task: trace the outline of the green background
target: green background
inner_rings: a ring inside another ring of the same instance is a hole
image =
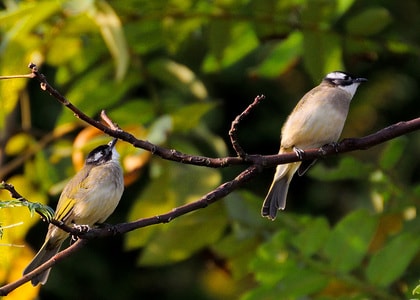
[[[189,0],[145,1],[10,1],[1,2],[0,21],[0,75],[29,74],[28,62],[36,63],[52,85],[89,116],[97,118],[102,108],[123,128],[139,138],[189,154],[219,157],[235,155],[229,141],[228,131],[234,118],[250,104],[256,95],[263,94],[267,97],[239,126],[239,140],[246,152],[253,154],[274,154],[278,151],[280,129],[287,116],[304,93],[320,82],[327,72],[344,70],[370,80],[360,87],[353,100],[342,137],[362,137],[394,123],[418,117],[420,4],[415,0],[398,1],[306,0],[228,1]],[[287,207],[274,222],[261,218],[260,209],[274,172],[269,168],[243,187],[215,204],[165,224],[143,228],[122,236],[91,241],[84,249],[53,268],[48,284],[39,290],[26,284],[9,295],[14,299],[75,299],[409,299],[419,281],[420,222],[417,214],[420,193],[418,156],[420,140],[416,132],[366,150],[329,157],[319,162],[306,176],[293,179],[289,192]],[[19,192],[30,200],[55,206],[61,190],[89,150],[110,139],[105,136],[91,136],[86,126],[40,88],[35,79],[0,80],[0,178],[14,184]],[[222,183],[235,177],[244,167],[218,169],[190,166],[162,160],[124,143],[119,143],[127,184],[121,203],[108,222],[117,223],[153,216],[199,198]],[[47,226],[23,208],[0,209],[0,226],[17,225],[12,228],[4,228],[0,246],[0,283],[16,280],[42,243]],[[1,200],[9,200],[8,193],[0,193]]]

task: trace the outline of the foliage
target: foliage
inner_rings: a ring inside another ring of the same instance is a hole
[[[200,0],[52,1],[10,1],[3,1],[0,13],[0,75],[26,74],[29,61],[36,63],[52,84],[85,113],[95,118],[103,108],[124,129],[143,139],[190,154],[222,157],[231,154],[227,132],[233,118],[249,104],[256,95],[263,93],[268,97],[239,128],[240,142],[248,153],[272,154],[277,152],[281,124],[298,99],[328,72],[340,68],[370,79],[360,88],[352,104],[343,137],[363,136],[395,122],[416,117],[419,80],[419,32],[406,28],[418,28],[419,7],[416,0],[398,1],[323,0],[213,1]],[[260,205],[271,179],[271,172],[264,172],[261,177],[218,203],[165,225],[143,228],[119,238],[91,242],[82,252],[53,268],[50,280],[40,293],[42,299],[96,298],[105,299],[155,298],[246,299],[386,299],[409,298],[419,281],[419,221],[417,215],[420,194],[417,133],[369,150],[320,161],[304,178],[295,178],[290,189],[287,209],[272,223],[259,216]],[[66,181],[82,163],[87,151],[109,139],[81,123],[67,110],[41,91],[35,82],[16,79],[0,81],[0,178],[12,183],[21,194],[33,203],[48,203],[53,207]],[[196,199],[237,174],[239,168],[213,169],[193,167],[165,161],[120,142],[118,147],[125,173],[126,190],[120,205],[108,222],[125,222],[155,215]],[[5,226],[23,221],[24,225],[5,230],[3,238],[13,244],[22,244],[26,235],[26,249],[11,247],[0,259],[0,283],[16,279],[32,256],[29,244],[35,250],[42,242],[46,228],[18,208],[0,210],[0,225]],[[24,288],[9,297],[23,299],[38,291]]]
[[[19,199],[15,199],[17,200],[0,201],[0,209],[9,208],[20,206],[24,206],[28,208],[32,217],[35,212],[39,212],[46,220],[50,220],[53,218],[54,212],[51,208],[47,206],[40,203],[34,203],[26,201],[23,201]]]

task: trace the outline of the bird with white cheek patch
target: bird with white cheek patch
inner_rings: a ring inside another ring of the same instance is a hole
[[[319,85],[311,90],[303,96],[287,119],[281,130],[281,142],[279,154],[289,153],[293,151],[300,157],[304,149],[318,148],[330,143],[337,142],[341,134],[349,109],[350,103],[359,85],[368,79],[354,77],[345,72],[339,71],[328,73]],[[278,210],[283,210],[286,205],[286,200],[289,184],[296,170],[299,176],[303,175],[315,162],[316,161],[302,161],[279,165],[277,166],[273,181],[263,204],[261,212],[262,216],[274,220],[276,217]]]

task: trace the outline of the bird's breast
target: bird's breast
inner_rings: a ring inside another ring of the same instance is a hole
[[[102,223],[113,213],[119,202],[124,189],[122,171],[119,165],[112,163],[112,165],[104,166],[98,170],[98,168],[92,169],[89,175],[89,179],[94,181],[86,186],[84,201],[78,201],[74,206],[74,219],[76,219],[78,224],[83,224],[92,225],[96,223]]]
[[[313,91],[310,95],[309,92],[301,101],[289,117],[282,129],[282,137],[281,144],[283,148],[288,149],[294,147],[305,149],[319,147],[332,142],[336,142],[341,134],[347,115],[351,98],[347,97],[345,93],[334,93],[333,95],[326,93],[323,96],[322,92]]]

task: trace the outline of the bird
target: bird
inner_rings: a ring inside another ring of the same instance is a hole
[[[105,145],[98,146],[89,153],[81,170],[68,182],[60,196],[54,216],[55,220],[60,221],[69,226],[88,228],[91,226],[102,223],[111,215],[116,208],[123,193],[124,188],[123,173],[119,160],[119,155],[115,148],[117,139],[113,139],[112,141]],[[35,269],[50,259],[57,254],[62,244],[69,234],[61,229],[50,223],[44,243],[39,251],[33,259],[25,269],[23,275],[27,274]],[[47,282],[51,268],[50,268],[32,278],[31,282],[33,286],[40,284],[44,285]]]
[[[336,143],[340,136],[346,120],[349,109],[350,103],[359,85],[368,79],[360,77],[355,77],[346,72],[340,71],[335,71],[327,74],[323,79],[320,84],[312,89],[303,96],[294,109],[288,117],[281,130],[281,140],[279,154],[295,152],[300,158],[305,149],[318,148],[327,144]],[[279,210],[284,210],[286,205],[286,199],[289,185],[293,176],[297,172],[300,177],[314,164],[316,160],[310,161],[303,161],[296,162],[278,165],[271,185],[262,205],[261,215],[269,219],[274,220]]]

